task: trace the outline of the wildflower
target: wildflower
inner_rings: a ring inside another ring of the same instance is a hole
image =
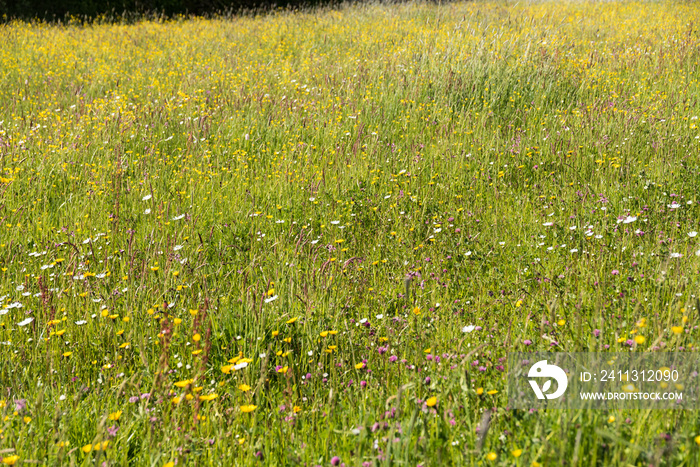
[[[497,458],[497,454],[494,452],[490,452],[486,455],[486,459],[490,461],[495,461]]]
[[[356,370],[357,369],[361,369],[364,368],[365,364],[366,363],[361,362],[355,365]]]
[[[642,345],[645,341],[646,340],[644,336],[638,335],[636,337],[635,335],[634,341],[638,344]]]
[[[213,393],[211,394],[199,396],[199,400],[202,401],[210,401],[216,399],[218,396],[218,394]]]
[[[184,380],[174,383],[174,384],[176,387],[183,388],[187,386],[192,383],[193,383],[194,380],[192,379],[186,379],[188,380]]]
[[[115,411],[117,412],[110,413],[108,417],[110,421],[111,420],[114,421],[118,421],[122,414],[122,411]]]
[[[250,413],[254,411],[257,407],[257,406],[251,404],[249,405],[244,405],[240,407],[241,411],[245,413]]]
[[[518,458],[520,457],[522,453],[522,449],[516,449],[512,451],[511,450],[511,454],[516,458]]]
[[[336,466],[340,465],[340,458],[337,456],[335,456],[331,458],[331,464],[332,466]]]
[[[16,464],[19,459],[19,455],[12,455],[10,456],[4,457],[2,458],[2,462],[3,464],[11,466]]]
[[[91,444],[86,444],[80,449],[86,454],[92,451],[93,447],[93,445]]]
[[[683,327],[681,326],[673,326],[671,329],[673,333],[673,334],[678,335],[682,333],[683,331]]]
[[[291,324],[295,323],[298,319],[298,317],[295,317],[291,319],[286,322],[286,324]]]
[[[426,400],[426,405],[429,407],[434,407],[437,403],[437,397],[433,396]]]

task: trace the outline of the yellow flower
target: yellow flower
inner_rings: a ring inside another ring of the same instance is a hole
[[[522,449],[516,449],[512,451],[511,450],[511,454],[515,457],[517,458],[521,456],[522,452]]]
[[[523,299],[522,301],[521,299],[516,301],[515,305],[516,309],[517,307],[521,307],[523,303]]]
[[[283,373],[283,374],[287,372],[288,368],[288,366],[285,366],[277,370],[278,373]]]
[[[164,467],[174,467],[175,465],[176,464],[172,461],[171,461],[167,462],[167,463],[162,466]]]
[[[226,374],[230,374],[231,370],[233,369],[233,365],[228,364],[230,365],[221,366],[221,371]]]
[[[92,444],[86,444],[88,445],[84,445],[81,449],[83,452],[87,454],[87,453],[91,452],[93,447]]]
[[[673,326],[671,329],[673,333],[673,334],[678,335],[682,333],[683,331],[683,327],[681,326]]]
[[[699,435],[695,437],[694,440],[696,443],[697,444],[700,446],[700,435]]]
[[[302,408],[300,406],[296,406],[296,404],[293,408],[294,413],[298,413],[301,412]]]
[[[254,411],[257,407],[257,406],[251,404],[249,405],[244,405],[240,407],[241,411],[245,413],[249,413]]]
[[[28,416],[23,417],[23,419],[26,425],[27,424],[31,422],[32,418]]]
[[[209,395],[205,395],[199,396],[199,400],[202,401],[209,401],[213,400],[219,396],[216,394],[207,394]]]
[[[320,334],[321,337],[325,337],[330,333],[327,331],[322,331]]]
[[[482,395],[484,393],[484,389],[480,387],[479,389],[478,387],[476,391],[477,395]]]
[[[498,391],[496,390],[490,390],[486,393],[489,395],[493,395],[498,393]]]
[[[17,455],[13,455],[11,456],[3,457],[2,459],[2,463],[6,465],[11,465],[9,466],[15,465],[18,460],[19,460],[19,456]]]
[[[174,383],[174,384],[176,387],[183,388],[187,386],[192,383],[193,383],[194,380],[192,379],[186,379],[188,380],[184,380]]]
[[[486,455],[486,459],[490,461],[493,461],[497,459],[497,454],[494,452],[490,452]]]
[[[566,321],[562,319],[557,322],[558,326],[564,326],[566,322]]]
[[[355,365],[356,370],[357,369],[361,369],[364,368],[365,364],[362,362],[361,362]]]
[[[608,421],[607,419],[608,423],[614,423],[616,419],[613,415],[609,416]]]
[[[412,310],[415,315],[420,315],[421,313],[421,309],[418,307],[416,307]]]
[[[199,342],[201,339],[201,335],[198,333],[197,333],[193,336],[193,340],[196,342]]]
[[[643,344],[645,341],[645,337],[640,335],[636,335],[634,339],[637,344]]]
[[[252,388],[248,385],[246,384],[242,384],[238,387],[240,391],[246,392],[248,391]]]
[[[73,352],[69,351],[62,353],[63,357],[67,357],[66,358],[71,356]]]
[[[122,411],[115,411],[117,412],[110,413],[108,417],[110,421],[111,420],[114,421],[118,421],[121,415],[122,415]]]
[[[437,397],[433,396],[429,398],[425,401],[425,402],[428,407],[434,407],[437,403]]]
[[[295,317],[290,319],[285,323],[287,324],[291,324],[295,323],[298,319],[298,317]]]

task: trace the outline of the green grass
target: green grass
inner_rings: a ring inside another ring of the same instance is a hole
[[[359,5],[262,16],[84,25],[13,22],[0,27],[0,288],[1,455],[5,463],[55,465],[329,465],[336,455],[345,465],[695,465],[700,461],[698,421],[694,411],[625,410],[523,411],[508,409],[505,358],[514,351],[695,351],[698,337],[699,199],[698,7],[691,3],[669,2],[552,2]]]

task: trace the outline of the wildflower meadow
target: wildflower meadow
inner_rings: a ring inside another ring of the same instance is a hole
[[[694,410],[525,410],[508,407],[506,361],[512,352],[694,352],[700,336],[700,121],[700,4],[684,1],[507,1],[461,3],[370,3],[206,17],[147,17],[134,21],[6,21],[0,25],[0,459],[3,465],[195,466],[242,465],[319,466],[564,465],[691,466],[700,464],[700,419]]]

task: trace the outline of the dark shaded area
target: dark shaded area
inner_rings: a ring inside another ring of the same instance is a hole
[[[249,10],[268,10],[280,7],[285,8],[307,7],[321,4],[326,5],[340,3],[334,0],[198,0],[0,0],[0,16],[3,21],[14,19],[40,19],[50,21],[65,21],[71,17],[86,20],[98,18],[108,21],[128,20],[151,16],[204,15],[234,13]]]

